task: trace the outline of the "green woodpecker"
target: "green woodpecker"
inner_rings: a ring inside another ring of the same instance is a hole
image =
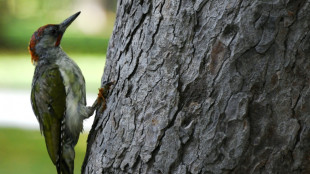
[[[31,98],[32,107],[39,123],[41,132],[44,136],[47,149],[50,157],[57,169],[58,174],[72,174],[74,167],[74,158],[75,156],[74,147],[77,143],[79,135],[83,128],[83,120],[91,116],[100,104],[105,105],[105,100],[109,87],[114,83],[105,83],[99,91],[98,98],[91,107],[86,107],[86,100],[85,83],[84,78],[80,69],[74,61],[67,56],[60,46],[61,39],[68,26],[79,16],[80,11],[59,24],[50,24],[40,27],[32,36],[28,48],[31,55],[32,62],[35,66],[35,70],[32,83]]]

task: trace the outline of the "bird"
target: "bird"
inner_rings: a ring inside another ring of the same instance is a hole
[[[51,160],[55,166],[58,174],[72,174],[74,169],[74,163],[75,153],[74,148],[78,141],[80,133],[83,129],[83,120],[89,118],[102,103],[104,109],[105,108],[107,94],[110,87],[115,82],[104,82],[99,91],[98,97],[95,101],[92,106],[86,106],[86,100],[85,81],[82,72],[76,63],[65,53],[60,45],[63,36],[66,30],[75,19],[81,14],[80,10],[59,24],[48,24],[41,27],[35,31],[30,40],[28,48],[30,54],[32,63],[35,67],[32,83],[31,96],[31,103],[33,111],[39,123],[41,134],[43,134],[48,153]]]

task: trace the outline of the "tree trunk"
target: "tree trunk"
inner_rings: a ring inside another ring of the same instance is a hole
[[[104,113],[97,113],[88,141],[88,148],[83,167],[83,173],[256,173],[310,173],[310,17],[310,0],[272,0],[268,1],[256,0],[239,1],[193,0],[119,0],[117,16],[113,34],[111,38],[103,80],[116,80],[107,102],[107,108]]]

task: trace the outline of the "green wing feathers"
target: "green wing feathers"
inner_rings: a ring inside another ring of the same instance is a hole
[[[32,106],[35,114],[40,124],[40,129],[44,136],[48,152],[52,161],[56,165],[59,158],[60,151],[61,135],[61,123],[65,115],[66,105],[66,93],[65,88],[61,74],[58,67],[56,65],[47,68],[43,71],[42,75],[34,79],[31,95]]]

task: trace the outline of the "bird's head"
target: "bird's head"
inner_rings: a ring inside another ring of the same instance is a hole
[[[31,60],[33,64],[36,64],[39,59],[40,52],[43,50],[56,47],[59,47],[62,37],[68,26],[79,16],[80,12],[78,12],[68,18],[61,23],[59,24],[49,24],[41,27],[36,31],[34,33],[31,38],[28,48],[29,52],[31,55]]]

